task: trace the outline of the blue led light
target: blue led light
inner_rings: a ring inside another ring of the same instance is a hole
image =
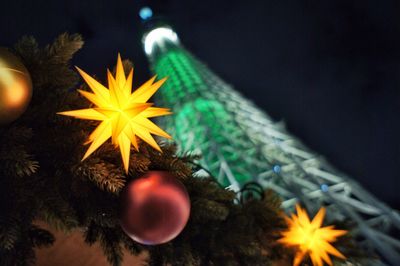
[[[142,7],[144,8],[141,8],[139,12],[139,16],[140,16],[142,20],[146,20],[150,19],[153,15],[153,12],[151,8],[147,7]]]
[[[326,184],[322,184],[321,186],[321,190],[324,192],[328,192],[329,186]]]
[[[281,166],[279,165],[274,165],[273,168],[273,172],[278,174],[279,173],[281,172]]]

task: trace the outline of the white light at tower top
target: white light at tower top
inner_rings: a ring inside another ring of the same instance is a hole
[[[166,42],[179,43],[179,40],[177,35],[171,28],[167,27],[159,27],[152,30],[144,36],[144,49],[146,53],[147,54],[151,54],[153,51],[153,47],[156,45],[163,47],[164,46]]]

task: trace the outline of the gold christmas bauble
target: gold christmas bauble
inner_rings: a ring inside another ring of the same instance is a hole
[[[29,103],[32,96],[32,84],[29,72],[19,59],[5,48],[0,47],[0,125],[3,124],[9,123],[15,120],[24,113]]]

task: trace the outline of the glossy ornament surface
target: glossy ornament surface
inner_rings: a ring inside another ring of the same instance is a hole
[[[30,75],[27,69],[19,59],[5,48],[0,47],[0,125],[9,123],[15,120],[24,113],[29,103],[32,96],[32,83]]]
[[[189,196],[184,185],[168,172],[164,171],[151,171],[142,177],[132,181],[125,188],[122,194],[121,226],[127,235],[137,242],[147,245],[155,245],[165,243],[176,238],[184,228],[189,218],[190,212],[190,201]]]

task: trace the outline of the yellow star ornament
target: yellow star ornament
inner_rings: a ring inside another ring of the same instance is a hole
[[[153,103],[146,103],[149,99],[160,87],[165,82],[166,77],[154,83],[156,77],[151,78],[136,90],[132,93],[133,68],[126,78],[120,54],[118,56],[116,72],[115,78],[108,69],[107,71],[108,83],[108,89],[101,84],[82,70],[76,67],[80,74],[94,93],[81,90],[77,91],[96,106],[92,108],[62,112],[58,114],[84,119],[102,121],[90,135],[86,144],[91,144],[82,160],[84,160],[90,155],[111,137],[113,144],[117,147],[119,146],[124,166],[126,172],[128,172],[130,152],[130,144],[138,151],[137,136],[157,150],[161,152],[160,148],[154,139],[151,134],[168,138],[172,137],[147,118],[167,115],[171,113],[169,109],[152,107]]]
[[[328,253],[342,259],[346,257],[342,254],[334,247],[330,243],[335,242],[339,236],[342,236],[348,232],[344,230],[335,230],[333,226],[321,227],[325,216],[326,211],[324,207],[320,209],[312,221],[311,222],[305,210],[298,205],[296,205],[297,216],[293,213],[291,218],[285,217],[288,224],[288,228],[287,231],[282,232],[282,238],[277,241],[289,247],[296,247],[297,251],[294,260],[293,265],[296,266],[300,265],[306,255],[309,255],[314,266],[323,266],[323,260],[329,265],[333,265]]]

